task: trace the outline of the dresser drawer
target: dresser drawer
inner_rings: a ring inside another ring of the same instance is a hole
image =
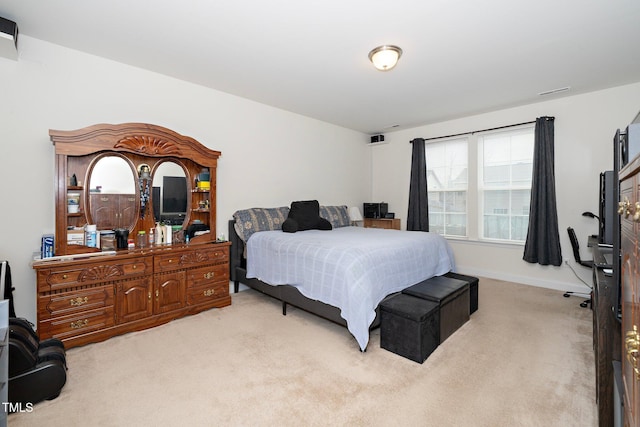
[[[108,261],[83,265],[79,264],[38,269],[38,292],[45,292],[73,287],[89,285],[97,283],[111,281],[148,274],[152,274],[152,265],[151,257],[140,257],[121,260]]]
[[[393,229],[400,230],[400,219],[398,218],[391,219],[381,218],[376,219],[368,218],[364,218],[364,228],[372,228]]]
[[[45,320],[38,322],[38,332],[41,339],[53,337],[63,340],[74,336],[81,335],[86,333],[100,330],[114,326],[114,311],[113,306],[103,308],[79,313],[73,315]]]
[[[109,285],[73,291],[39,296],[38,307],[39,307],[38,318],[42,320],[57,317],[69,315],[80,312],[111,306],[114,304],[114,293],[113,286]]]
[[[169,271],[179,269],[196,267],[214,263],[220,263],[228,261],[229,255],[228,245],[203,245],[203,248],[197,248],[187,251],[164,255],[159,255],[155,256],[155,272]]]
[[[223,283],[212,283],[207,285],[189,288],[187,291],[187,303],[190,305],[195,305],[210,302],[225,297],[229,296],[229,283],[227,281]]]
[[[214,282],[218,282],[222,281],[228,284],[229,278],[229,268],[227,264],[220,264],[188,270],[187,275],[187,284],[188,288],[195,287],[205,286]]]

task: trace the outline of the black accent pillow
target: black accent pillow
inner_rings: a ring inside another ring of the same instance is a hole
[[[331,223],[327,220],[319,216],[319,202],[316,200],[310,200],[308,201],[298,201],[292,202],[288,217],[282,225],[282,231],[292,233],[298,231],[310,230],[311,229],[328,230],[332,229]]]

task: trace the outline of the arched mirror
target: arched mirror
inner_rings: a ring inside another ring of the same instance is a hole
[[[152,201],[154,221],[158,222],[162,222],[173,225],[183,225],[187,215],[188,203],[188,189],[186,175],[182,165],[173,161],[164,161],[153,171],[152,192],[151,197]]]
[[[123,228],[132,229],[136,224],[138,204],[136,202],[136,177],[129,163],[122,157],[114,155],[108,155],[100,158],[93,167],[89,179],[89,210],[92,223],[96,224],[99,230]]]

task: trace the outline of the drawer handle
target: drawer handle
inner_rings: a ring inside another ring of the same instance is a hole
[[[80,297],[75,298],[70,300],[70,305],[75,307],[84,305],[85,304],[89,301],[88,297],[85,296],[84,298]]]
[[[203,293],[205,297],[209,297],[214,295],[215,293],[215,289],[207,289],[206,291],[205,289]]]
[[[627,217],[631,214],[630,210],[631,203],[628,198],[628,197],[624,197],[624,201],[619,202],[618,214]]]
[[[629,331],[625,334],[625,347],[627,354],[627,359],[633,367],[634,372],[636,380],[640,380],[640,370],[638,366],[638,354],[640,347],[640,334],[636,325],[633,325],[633,330]]]
[[[89,322],[88,319],[83,319],[85,320],[79,320],[75,322],[71,322],[70,327],[73,329],[77,329],[82,328],[88,325]]]
[[[169,259],[168,262],[171,263],[173,262],[173,259]]]
[[[133,265],[133,267],[132,267],[134,270],[137,269],[137,265]]]
[[[67,274],[63,274],[62,278],[65,279],[69,278],[68,277],[68,275]]]
[[[210,279],[214,278],[215,274],[215,272],[206,272],[208,273],[204,273],[203,276],[206,279]]]

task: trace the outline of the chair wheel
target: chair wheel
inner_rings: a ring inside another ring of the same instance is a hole
[[[565,293],[562,295],[566,298],[569,298],[570,296],[570,294],[569,293]]]
[[[586,300],[585,302],[580,303],[580,307],[585,308],[586,308],[588,304],[587,304]]]

